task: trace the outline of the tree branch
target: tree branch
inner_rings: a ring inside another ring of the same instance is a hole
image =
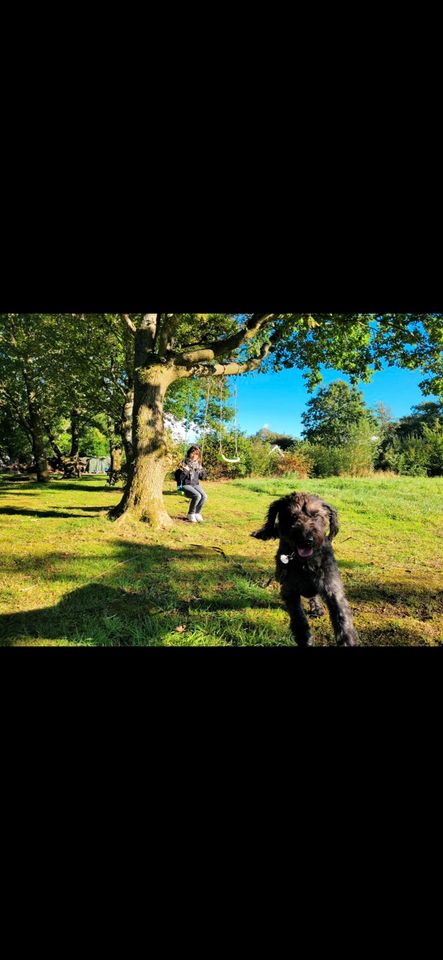
[[[177,321],[174,314],[166,314],[161,317],[161,314],[157,327],[157,332],[155,342],[155,346],[157,351],[160,356],[163,356],[167,350],[171,348],[171,337],[177,325]]]
[[[199,361],[191,365],[178,367],[178,378],[201,377],[213,376],[238,375],[253,371],[259,368],[271,349],[272,343],[262,344],[259,356],[243,363],[231,361],[226,364],[214,362],[208,362],[205,364],[204,360],[211,361],[211,356],[204,356],[212,351],[200,351]]]
[[[3,392],[4,396],[11,406],[11,408],[15,410],[19,422],[27,435],[29,439],[32,439],[32,434],[30,421],[26,418],[20,410],[18,406],[17,398],[14,397],[6,387],[4,387]]]
[[[198,345],[193,350],[184,352],[174,358],[177,363],[186,365],[190,363],[200,362],[202,360],[212,360],[226,353],[231,353],[249,340],[253,339],[261,329],[274,320],[276,314],[270,313],[264,314],[254,314],[239,331],[223,340],[209,342]]]
[[[158,319],[160,315],[155,313],[147,313],[143,315],[140,325],[140,330],[147,331],[149,332],[152,338],[152,343],[154,342],[157,330]]]
[[[127,327],[134,336],[136,333],[136,327],[132,320],[131,319],[128,314],[121,314],[122,317],[127,326]]]
[[[51,426],[47,422],[43,422],[43,426],[45,430],[51,445],[54,451],[60,462],[63,460],[63,455],[61,450],[57,443],[56,438],[52,430]]]
[[[144,314],[136,334],[135,347],[135,368],[143,367],[150,363],[149,358],[151,351],[153,351],[157,330],[159,314]],[[159,358],[157,356],[157,364]]]

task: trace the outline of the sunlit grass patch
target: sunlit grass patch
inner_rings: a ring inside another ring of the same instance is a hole
[[[317,493],[338,509],[341,529],[333,545],[363,645],[436,645],[443,642],[442,572],[441,547],[443,478],[332,478],[312,481],[293,478],[239,480],[226,483],[205,483],[209,498],[205,511],[206,523],[199,526],[183,522],[188,506],[170,482],[166,486],[165,504],[175,522],[170,533],[154,533],[144,524],[128,522],[118,528],[107,520],[107,510],[119,500],[122,491],[108,488],[103,480],[56,481],[41,489],[34,482],[16,483],[0,478],[0,643],[13,645],[88,646],[292,646],[289,622],[273,578],[276,541],[260,542],[249,536],[262,523],[271,500],[297,489]],[[313,622],[313,632],[318,646],[328,646],[334,643],[328,616]]]

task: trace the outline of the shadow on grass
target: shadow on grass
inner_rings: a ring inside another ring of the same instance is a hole
[[[0,515],[21,516],[28,516],[36,518],[70,518],[92,519],[91,517],[84,516],[83,513],[76,513],[72,512],[68,513],[61,510],[34,510],[9,506],[7,507],[0,507]],[[73,510],[82,509],[92,509],[97,513],[100,508],[83,508],[75,506]]]
[[[72,585],[82,577],[83,584],[67,594],[54,606],[0,615],[0,644],[23,640],[63,641],[101,646],[141,646],[170,644],[176,630],[181,645],[186,644],[186,636],[199,628],[208,636],[235,644],[249,644],[272,645],[281,637],[283,643],[290,642],[288,616],[267,619],[266,611],[283,611],[278,588],[267,586],[268,580],[255,560],[241,556],[225,556],[221,551],[202,544],[191,544],[177,548],[119,540],[113,541],[117,552],[102,558],[105,570],[88,581],[87,562],[79,575],[79,557],[74,554],[54,554],[42,572],[41,556],[29,556],[5,568],[12,577],[15,570],[45,581],[70,581],[69,569],[73,565]],[[398,623],[396,618],[430,619],[440,595],[436,591],[426,590],[415,584],[348,584],[346,592],[358,619],[359,602],[370,599],[374,624],[358,626],[361,646],[407,646],[428,645],[417,623]],[[327,616],[328,630],[327,646],[334,643]],[[97,557],[83,558],[97,565]],[[383,607],[388,599],[390,608],[383,614]]]
[[[422,582],[400,582],[386,580],[382,583],[355,583],[347,580],[346,587],[346,593],[349,600],[356,604],[360,602],[368,602],[380,608],[385,604],[390,604],[398,608],[404,606],[408,608],[409,615],[417,615],[417,611],[426,612],[431,606],[436,613],[443,613],[443,591],[430,587],[425,587]]]
[[[77,491],[80,490],[90,492],[92,491],[97,492],[105,492],[109,494],[111,491],[122,492],[124,489],[117,486],[111,487],[105,483],[99,484],[95,481],[85,482],[83,477],[83,480],[78,482],[72,481],[63,481],[61,480],[57,482],[57,487],[63,490],[73,490]]]
[[[429,640],[426,635],[426,629],[422,628],[416,623],[406,621],[420,621],[424,625],[443,613],[443,592],[431,586],[425,586],[422,581],[397,582],[393,580],[356,582],[350,579],[345,582],[346,594],[357,620],[359,612],[363,615],[369,613],[374,622],[369,626],[363,624],[358,627],[360,646],[429,646]],[[347,566],[360,566],[351,562],[342,568],[342,574]]]
[[[280,600],[271,592],[267,592],[261,582],[262,573],[242,557],[224,557],[219,553],[198,545],[176,550],[166,547],[116,541],[120,555],[107,558],[115,566],[108,574],[67,594],[55,606],[0,615],[0,643],[6,645],[11,641],[27,639],[61,640],[102,646],[113,645],[162,645],[165,636],[184,624],[192,630],[198,625],[198,611],[214,613],[220,612],[220,619],[229,626],[229,613],[246,609],[281,608]],[[51,573],[45,572],[45,580],[65,577],[69,572],[69,558],[61,557],[65,562]],[[40,558],[27,557],[27,569],[38,577]],[[78,557],[71,560],[78,563]]]
[[[40,492],[44,489],[48,489],[48,485],[42,486],[29,481],[29,478],[22,478],[21,482],[16,481],[4,482],[0,477],[0,493],[4,493],[8,495],[16,493],[22,496],[27,492],[35,493]]]
[[[11,474],[0,474],[0,485],[1,487],[10,485],[14,485],[18,483],[31,483],[29,476],[23,474],[19,475]],[[36,482],[32,481],[32,486],[36,486]]]
[[[122,487],[116,486],[110,487],[106,482],[98,483],[95,479],[90,481],[85,481],[84,477],[78,481],[73,480],[66,481],[61,478],[51,478],[49,482],[44,484],[40,484],[35,480],[30,480],[28,476],[18,477],[8,477],[7,480],[4,476],[0,478],[0,491],[18,492],[22,492],[24,485],[34,491],[48,491],[56,489],[94,492],[101,491],[111,491],[122,492]]]
[[[422,646],[426,647],[431,646],[426,640],[419,628],[415,628],[411,625],[407,624],[388,623],[369,628],[364,627],[359,629],[359,644],[363,647],[389,647],[396,646],[401,647]]]
[[[76,505],[75,509],[78,509],[82,511],[87,512],[96,513],[110,510],[115,504],[105,504],[107,505],[92,506],[88,506],[84,507]]]

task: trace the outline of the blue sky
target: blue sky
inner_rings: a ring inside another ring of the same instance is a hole
[[[238,425],[240,430],[250,434],[256,433],[260,428],[266,425],[270,430],[300,437],[302,427],[301,414],[306,408],[306,403],[310,396],[307,390],[301,370],[291,369],[277,373],[244,375],[237,378],[238,400]],[[390,409],[395,419],[408,414],[412,406],[427,400],[436,400],[433,396],[425,397],[417,385],[424,377],[423,372],[405,370],[387,366],[384,370],[374,373],[371,383],[358,385],[369,408],[381,400]],[[322,385],[327,385],[338,378],[349,382],[349,378],[339,371],[327,369],[322,371],[324,379]]]

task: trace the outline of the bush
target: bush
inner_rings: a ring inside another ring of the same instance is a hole
[[[344,475],[359,476],[364,476],[373,471],[373,460],[377,442],[373,437],[372,426],[364,421],[348,429],[350,438],[347,443],[340,446],[328,446],[324,444],[310,443],[306,441],[294,444],[291,450],[304,459],[306,470],[305,476],[311,476],[315,478]]]
[[[309,453],[311,457],[311,476],[317,478],[331,476],[336,476],[340,475],[342,462],[340,449],[336,447],[328,447],[318,444],[312,444]]]
[[[429,460],[429,452],[427,444],[422,438],[416,437],[407,437],[403,441],[399,441],[398,451],[394,461],[396,468],[400,474],[412,476],[426,476],[428,472]]]
[[[443,425],[437,420],[430,424],[420,423],[418,432],[405,434],[398,429],[398,425],[391,426],[385,434],[377,452],[374,465],[383,469],[394,470],[399,474],[413,476],[438,476],[443,474]],[[409,418],[402,418],[405,422]],[[404,429],[401,420],[400,425]]]
[[[220,437],[215,433],[209,433],[199,445],[203,444],[203,458],[204,466],[208,473],[210,479],[232,479],[249,475],[252,467],[249,451],[249,442],[243,434],[236,435],[232,433],[224,433],[222,441],[222,451],[225,457],[232,459],[239,457],[239,463],[228,463],[222,459],[220,451]]]
[[[440,421],[431,426],[423,425],[423,436],[427,447],[428,455],[427,469],[429,476],[437,476],[443,474],[443,426]]]
[[[374,436],[373,427],[366,421],[361,421],[358,425],[354,425],[350,430],[350,438],[348,442],[340,448],[340,474],[346,473],[351,476],[364,476],[373,472],[373,464],[379,438]]]
[[[440,424],[436,424],[432,427],[423,424],[422,431],[422,436],[407,436],[402,438],[395,436],[390,445],[384,452],[384,465],[402,475],[415,476],[437,476],[443,474],[443,431]]]
[[[306,479],[311,475],[312,467],[312,459],[304,453],[290,450],[282,456],[277,459],[273,465],[273,475],[278,476],[286,476],[292,474],[296,475],[299,479]]]
[[[275,470],[276,464],[276,458],[280,459],[278,454],[272,454],[270,444],[260,439],[253,439],[249,440],[249,457],[250,471],[249,475],[256,476],[271,476]]]

